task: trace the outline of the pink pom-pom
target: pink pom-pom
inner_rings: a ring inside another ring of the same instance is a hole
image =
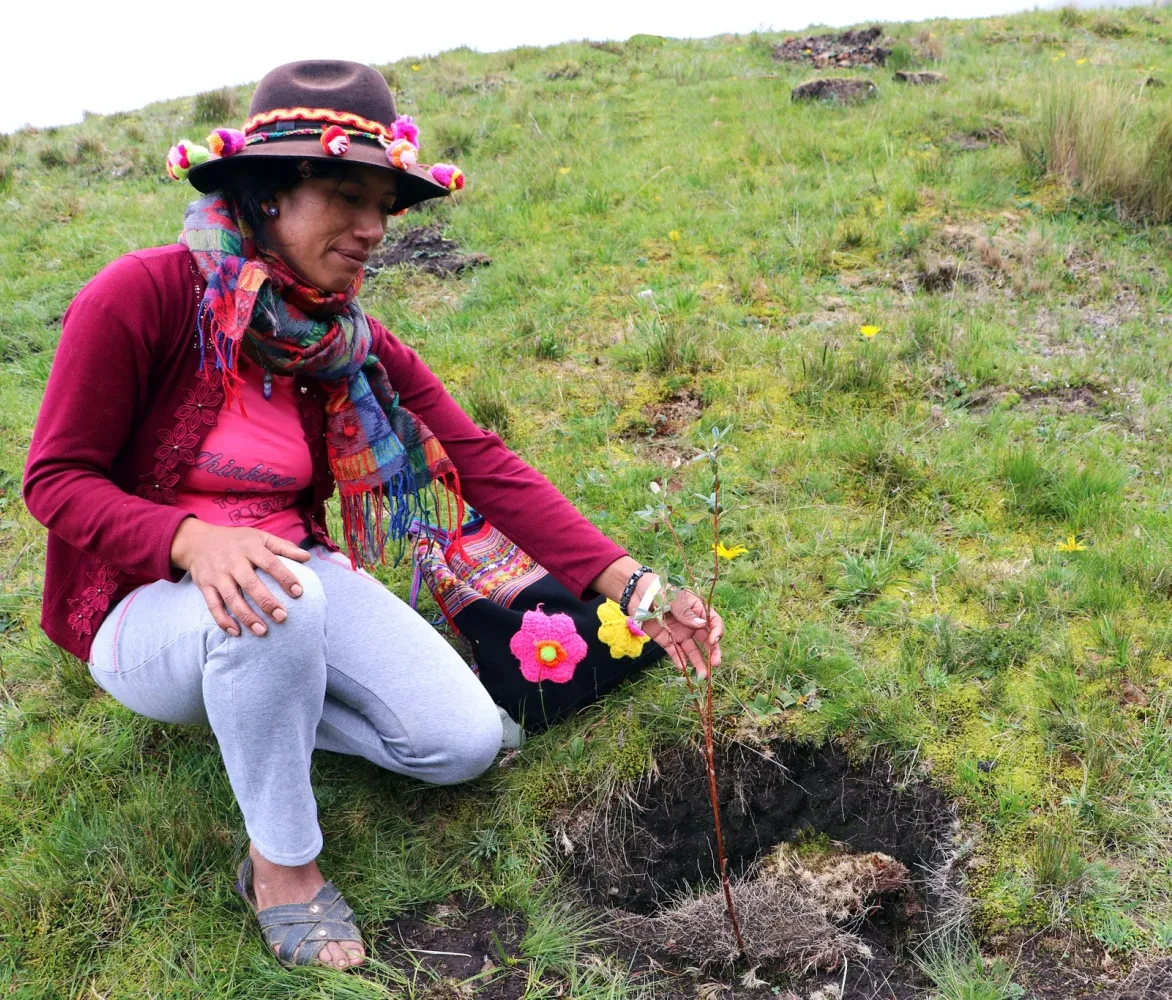
[[[419,146],[418,138],[419,131],[411,115],[401,115],[396,118],[391,127],[392,140],[406,139],[418,150]]]
[[[207,138],[207,147],[213,156],[224,157],[233,155],[241,151],[245,145],[245,134],[239,130],[226,128],[220,128],[212,131]]]
[[[350,144],[350,138],[344,129],[337,125],[331,125],[322,132],[320,140],[324,151],[330,156],[342,156],[348,151]]]
[[[406,169],[417,164],[418,157],[416,147],[408,140],[404,138],[393,142],[387,150],[387,157],[391,165],[399,169]]]
[[[430,173],[433,179],[451,192],[463,189],[465,181],[462,171],[456,166],[449,164],[437,163],[431,167]]]

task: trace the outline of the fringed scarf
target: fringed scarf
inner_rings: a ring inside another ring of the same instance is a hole
[[[208,373],[207,345],[214,351],[214,366],[221,371],[227,406],[240,402],[239,352],[246,333],[270,369],[284,375],[300,374],[320,380],[326,393],[327,441],[330,466],[338,485],[345,538],[352,564],[368,566],[381,560],[388,538],[398,541],[400,556],[412,520],[428,521],[426,495],[430,486],[438,525],[443,486],[447,527],[459,534],[465,512],[456,468],[437,439],[421,419],[400,405],[382,363],[370,350],[372,333],[356,297],[364,276],[360,269],[347,290],[331,294],[309,286],[276,256],[258,250],[253,235],[228,201],[215,192],[189,204],[180,241],[189,248],[207,282],[198,317],[202,372]]]

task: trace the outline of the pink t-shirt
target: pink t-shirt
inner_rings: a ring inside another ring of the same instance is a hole
[[[301,423],[293,377],[273,375],[271,399],[263,396],[263,368],[241,358],[243,414],[239,405],[220,408],[216,425],[210,429],[193,464],[178,484],[176,506],[213,525],[255,527],[299,544],[309,533],[305,521],[313,473],[311,456]]]

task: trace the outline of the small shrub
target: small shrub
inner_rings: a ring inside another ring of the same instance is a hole
[[[4,192],[11,186],[13,173],[12,169],[9,163],[4,160],[0,160],[0,192]]]
[[[75,144],[75,155],[77,159],[88,161],[99,161],[105,156],[107,149],[104,143],[97,136],[82,135]]]
[[[1060,10],[1059,17],[1059,21],[1064,27],[1073,28],[1080,26],[1085,20],[1085,15],[1076,7],[1072,5],[1067,5]]]
[[[1131,34],[1131,29],[1123,22],[1117,18],[1101,16],[1090,22],[1090,30],[1099,37],[1108,38],[1121,38]]]
[[[38,159],[43,166],[49,169],[54,169],[63,167],[68,165],[68,160],[61,148],[55,144],[43,145],[38,151],[37,154]]]
[[[545,71],[543,75],[548,80],[575,79],[581,75],[581,67],[577,62],[571,61],[565,61]]]
[[[192,114],[193,122],[224,125],[235,117],[238,109],[237,95],[233,88],[225,87],[216,90],[199,93],[194,98]]]

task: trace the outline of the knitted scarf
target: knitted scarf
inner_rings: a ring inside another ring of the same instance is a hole
[[[207,283],[197,317],[202,371],[210,374],[206,349],[210,344],[228,405],[241,401],[238,361],[242,340],[247,335],[273,372],[319,379],[326,393],[326,436],[330,466],[338,485],[344,534],[352,564],[366,566],[381,560],[388,537],[397,540],[400,557],[412,520],[429,521],[425,497],[430,486],[439,525],[440,486],[444,487],[447,526],[459,535],[465,513],[457,471],[439,441],[420,418],[400,405],[381,360],[370,352],[371,334],[365,315],[356,298],[364,276],[360,269],[346,291],[330,293],[308,286],[277,256],[258,250],[253,235],[232,204],[215,192],[189,204],[180,241],[189,248]]]

